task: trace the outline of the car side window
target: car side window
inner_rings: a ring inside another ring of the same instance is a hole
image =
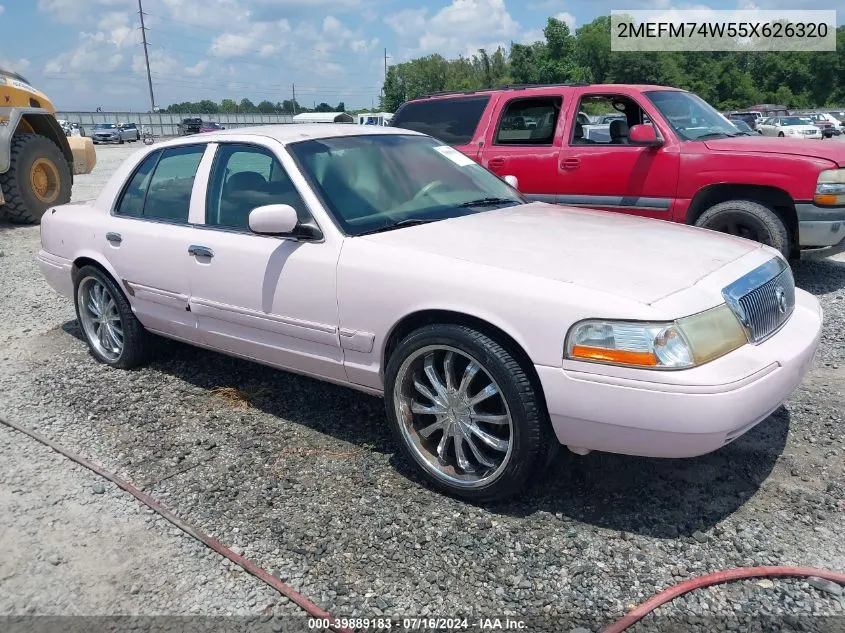
[[[562,103],[560,97],[535,97],[537,98],[517,99],[510,101],[504,110],[498,125],[494,141],[495,145],[552,145]]]
[[[310,221],[310,215],[304,202],[284,168],[272,152],[264,148],[243,144],[221,144],[218,149],[211,176],[206,207],[206,225],[235,229],[249,230],[249,213],[257,207],[273,204],[287,204],[295,209],[301,222]]]
[[[145,199],[150,181],[150,177],[161,155],[162,151],[154,151],[145,158],[137,168],[123,192],[114,210],[115,215],[130,217],[142,217]]]
[[[171,222],[188,223],[191,195],[196,174],[206,146],[201,145],[167,148],[163,153],[150,180],[144,205],[143,218]]]
[[[600,120],[606,122],[586,125],[576,120],[572,130],[570,140],[570,145],[591,145],[596,144],[629,146],[629,130],[631,126],[650,122],[642,109],[636,101],[629,97],[622,95],[587,95],[582,96],[577,110],[594,114],[596,121]]]

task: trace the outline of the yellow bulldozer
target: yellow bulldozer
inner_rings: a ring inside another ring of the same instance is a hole
[[[91,173],[96,164],[96,153],[91,138],[68,136],[55,117],[56,110],[47,96],[33,87],[19,74],[0,68],[0,219],[22,224],[37,224],[49,207],[69,202],[74,175]]]

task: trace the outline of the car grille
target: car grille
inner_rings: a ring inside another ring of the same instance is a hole
[[[749,342],[756,344],[766,340],[781,328],[791,318],[795,305],[795,285],[791,270],[781,258],[775,258],[755,269],[724,289],[722,295],[745,329]]]

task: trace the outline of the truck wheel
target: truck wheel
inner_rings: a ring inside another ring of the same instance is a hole
[[[71,178],[70,167],[64,155],[56,144],[46,137],[35,134],[23,134],[12,137],[10,156],[10,169],[5,173],[0,175],[0,185],[7,202],[2,208],[4,215],[12,222],[22,224],[32,224],[39,223],[41,218],[49,207],[67,203],[71,196]]]
[[[730,200],[710,207],[698,219],[695,224],[697,226],[726,233],[759,242],[772,247],[780,251],[787,259],[791,252],[791,242],[789,232],[780,217],[770,208],[762,204],[747,200]]]

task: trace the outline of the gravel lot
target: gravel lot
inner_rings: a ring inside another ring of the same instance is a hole
[[[92,360],[75,324],[72,305],[44,284],[36,266],[39,228],[0,226],[0,415],[23,423],[121,474],[212,535],[237,548],[337,616],[505,616],[524,617],[535,631],[597,630],[665,586],[703,573],[735,566],[789,564],[845,570],[845,257],[798,264],[798,285],[821,298],[826,318],[823,346],[812,374],[785,406],[743,438],[714,454],[691,460],[656,460],[597,454],[582,458],[563,455],[538,490],[510,504],[476,508],[429,491],[394,452],[379,400],[347,390],[169,342],[150,366],[130,373],[108,369]],[[94,495],[95,477],[23,437],[0,429],[0,506],[4,518],[0,555],[0,613],[258,613],[272,603],[280,611],[294,608],[257,581],[237,573],[113,487]],[[794,580],[739,583],[693,593],[659,610],[656,617],[631,629],[638,632],[671,622],[685,630],[723,630],[729,622],[739,630],[825,630],[845,626],[845,597],[841,588]],[[78,177],[73,196],[81,200],[96,192],[111,169],[138,147],[102,147],[94,174]],[[234,399],[214,390],[236,388],[243,396]]]

